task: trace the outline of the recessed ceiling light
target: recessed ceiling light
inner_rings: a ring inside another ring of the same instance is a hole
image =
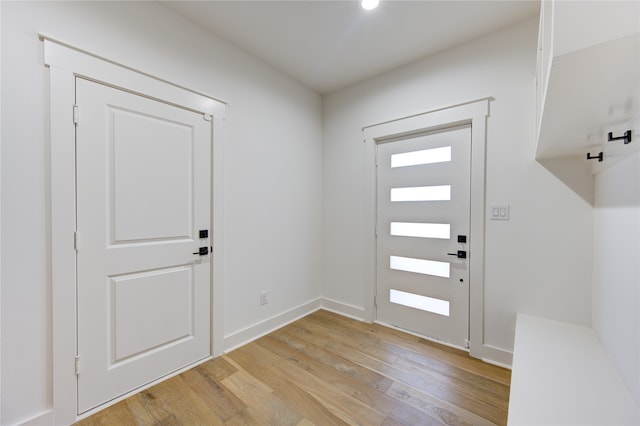
[[[379,0],[362,0],[361,3],[362,8],[366,10],[370,10],[374,9],[378,6],[379,2]]]

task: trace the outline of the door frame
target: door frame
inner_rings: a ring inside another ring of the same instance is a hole
[[[76,179],[75,126],[73,118],[73,107],[75,103],[75,81],[78,76],[117,88],[126,88],[140,94],[211,116],[213,125],[211,189],[211,223],[213,251],[211,294],[211,356],[217,356],[223,352],[224,317],[223,306],[224,205],[223,180],[223,127],[227,104],[222,101],[155,77],[74,47],[46,35],[40,34],[44,49],[44,65],[49,69],[50,111],[50,213],[51,294],[52,376],[53,424],[70,424],[96,411],[91,411],[80,417],[77,413],[77,382],[75,359],[77,352],[76,281],[76,254],[74,236],[76,225]],[[126,394],[107,404],[112,404],[131,395]]]
[[[492,98],[489,97],[468,102],[363,127],[362,132],[365,149],[365,242],[365,271],[366,277],[364,315],[367,320],[372,322],[376,321],[375,296],[377,287],[376,278],[376,195],[377,191],[376,148],[377,144],[389,139],[467,124],[471,124],[471,176],[470,221],[469,266],[469,323],[470,354],[478,358],[502,361],[504,353],[486,344],[484,337],[484,260],[485,230],[485,171],[486,123]]]

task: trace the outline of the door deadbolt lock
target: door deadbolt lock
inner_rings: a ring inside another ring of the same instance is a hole
[[[209,254],[209,247],[203,246],[205,247],[199,247],[198,251],[193,253],[194,255],[198,255],[203,256]]]
[[[466,259],[467,257],[467,252],[464,250],[459,250],[455,253],[447,253],[447,255],[454,256],[461,259]]]

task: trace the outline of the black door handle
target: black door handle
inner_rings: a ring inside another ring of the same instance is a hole
[[[455,253],[447,253],[447,255],[454,256],[458,257],[456,258],[466,259],[467,257],[467,252],[463,250],[459,250]]]
[[[205,247],[207,246],[203,247],[199,247],[198,252],[194,252],[193,254],[203,256],[208,254],[209,252],[209,247]]]

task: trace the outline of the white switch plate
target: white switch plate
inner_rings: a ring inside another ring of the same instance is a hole
[[[509,204],[495,204],[490,206],[489,214],[491,220],[510,220],[510,208]]]

